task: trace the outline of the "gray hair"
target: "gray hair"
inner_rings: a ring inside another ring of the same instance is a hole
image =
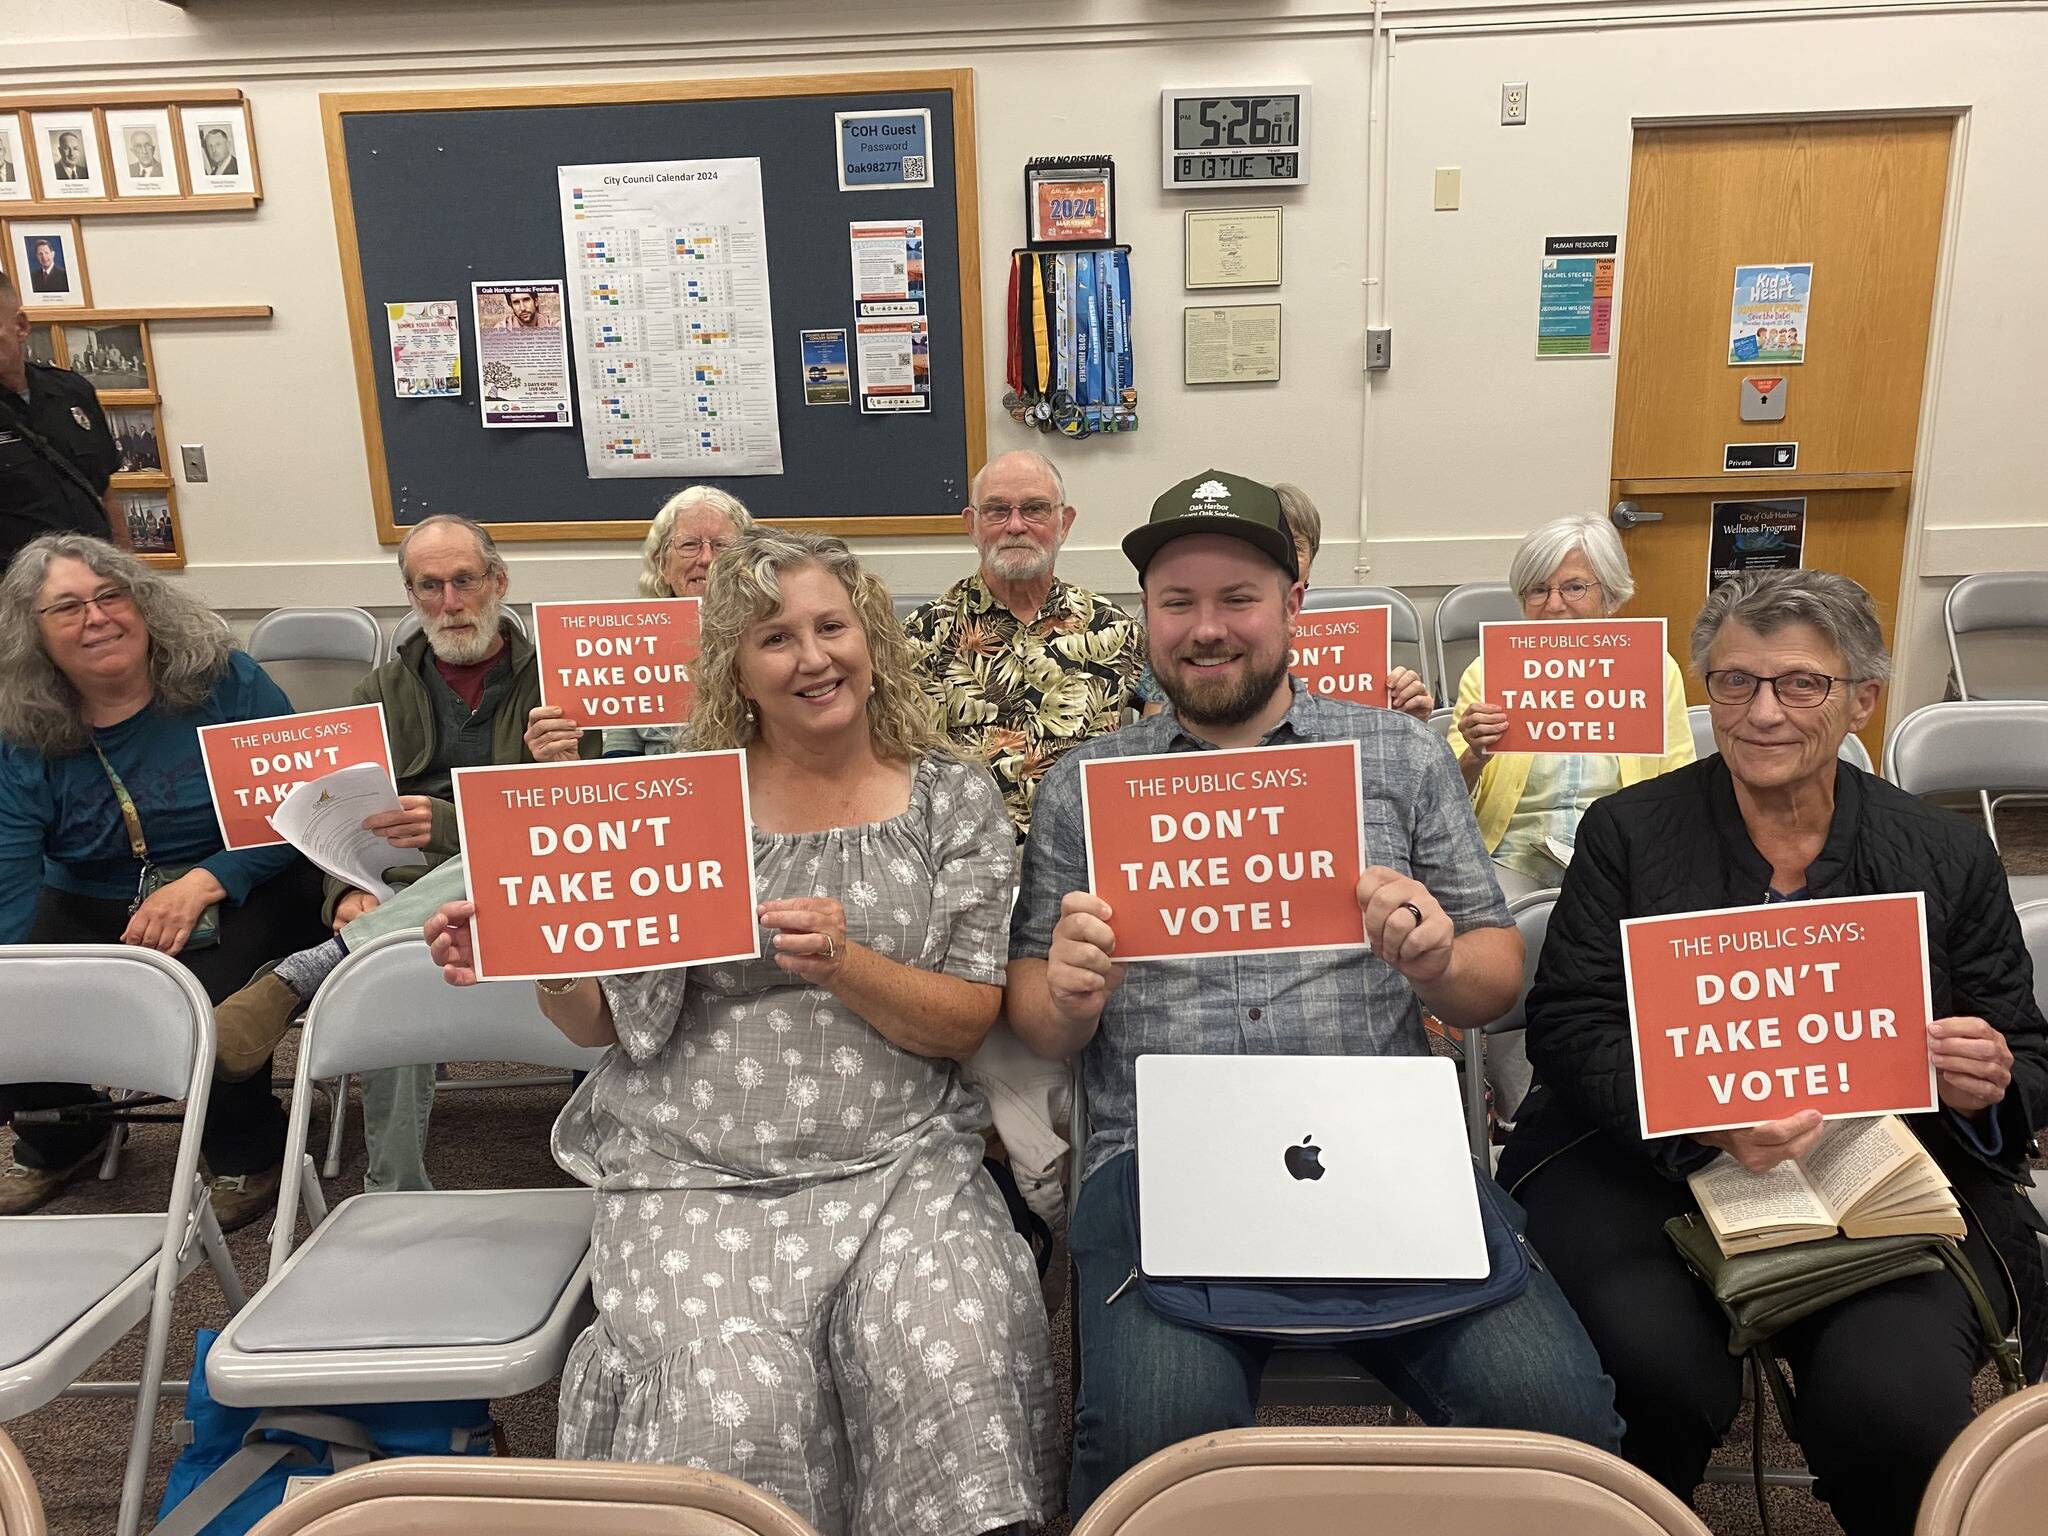
[[[1509,566],[1508,585],[1517,596],[1532,586],[1546,583],[1560,564],[1574,552],[1584,555],[1602,589],[1610,614],[1633,597],[1635,586],[1620,536],[1604,517],[1576,513],[1547,522],[1529,533],[1518,548]]]
[[[491,536],[482,525],[464,516],[444,513],[431,515],[410,527],[399,544],[397,556],[403,578],[410,582],[410,574],[407,558],[410,543],[424,531],[436,527],[459,527],[468,531],[474,538],[484,563],[484,575],[507,575],[508,569]]]
[[[10,684],[0,695],[0,738],[50,758],[81,751],[91,743],[91,729],[83,717],[80,694],[48,656],[35,607],[50,565],[59,558],[77,560],[103,580],[129,591],[149,636],[148,664],[154,704],[170,714],[189,712],[206,700],[227,668],[234,645],[224,621],[208,607],[138,559],[104,541],[72,532],[39,536],[20,551],[0,581],[0,673]]]
[[[1791,624],[1810,624],[1843,658],[1852,680],[1884,682],[1890,677],[1891,664],[1874,604],[1868,592],[1855,581],[1833,572],[1799,569],[1744,572],[1713,588],[1690,633],[1693,671],[1704,676],[1714,640],[1725,626],[1733,622],[1766,637]]]
[[[981,502],[984,479],[991,468],[1003,460],[1020,458],[1028,461],[1049,480],[1053,488],[1055,503],[1061,507],[1067,504],[1062,473],[1055,463],[1040,452],[1030,449],[1017,449],[999,455],[988,461],[974,477],[970,488],[970,504],[978,508]]]
[[[1319,551],[1322,540],[1322,522],[1320,512],[1308,494],[1298,486],[1282,483],[1271,487],[1278,498],[1292,536],[1306,539],[1312,556]],[[1301,574],[1306,577],[1308,573],[1305,569]]]
[[[692,485],[672,495],[655,514],[641,549],[642,567],[638,577],[639,592],[645,598],[663,598],[675,596],[662,569],[668,543],[681,513],[695,507],[706,507],[727,516],[737,534],[753,524],[752,514],[738,498],[719,488],[706,485]]]

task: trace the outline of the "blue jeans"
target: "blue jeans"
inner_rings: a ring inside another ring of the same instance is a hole
[[[1079,1373],[1069,1510],[1077,1517],[1124,1471],[1161,1449],[1197,1435],[1252,1425],[1269,1344],[1173,1324],[1156,1313],[1131,1288],[1109,1306],[1137,1260],[1118,1196],[1121,1157],[1095,1170],[1083,1185],[1068,1237],[1078,1271]],[[1624,1427],[1614,1408],[1614,1390],[1585,1331],[1549,1274],[1538,1269],[1521,1297],[1500,1306],[1382,1341],[1342,1347],[1429,1424],[1542,1431],[1567,1436],[1618,1454]]]

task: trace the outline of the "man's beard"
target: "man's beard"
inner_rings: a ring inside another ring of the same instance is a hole
[[[503,599],[493,598],[488,605],[471,609],[465,618],[473,627],[463,632],[448,632],[449,619],[439,616],[421,616],[430,647],[438,658],[452,665],[473,665],[484,660],[498,642]]]
[[[1002,580],[1017,582],[1034,581],[1050,574],[1055,566],[1058,546],[1049,549],[1032,542],[1021,540],[1007,540],[990,546],[984,555],[984,562],[991,572]]]
[[[1174,706],[1179,719],[1195,725],[1226,728],[1242,725],[1255,717],[1269,702],[1288,672],[1287,652],[1283,646],[1271,666],[1260,669],[1248,654],[1242,681],[1191,679],[1182,662],[1163,669],[1154,666],[1155,678]]]

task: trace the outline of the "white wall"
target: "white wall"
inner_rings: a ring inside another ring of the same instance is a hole
[[[2,1],[9,37],[0,83],[15,91],[171,82],[240,85],[253,102],[267,198],[256,214],[95,219],[87,235],[96,296],[103,304],[269,301],[274,320],[156,327],[168,440],[207,444],[213,481],[179,489],[193,582],[224,609],[297,601],[393,602],[396,573],[374,537],[318,113],[320,91],[967,65],[977,72],[990,449],[1043,445],[1061,461],[1082,517],[1063,569],[1104,591],[1131,585],[1115,542],[1166,485],[1213,462],[1311,488],[1330,530],[1317,579],[1348,581],[1362,556],[1372,578],[1424,591],[1499,575],[1515,536],[1533,520],[1605,502],[1614,363],[1533,359],[1536,260],[1544,233],[1623,231],[1632,122],[1646,118],[1955,107],[1968,115],[1917,512],[1904,601],[1902,703],[1938,692],[1938,591],[1959,571],[2048,564],[2047,453],[2030,363],[2048,326],[2038,251],[2048,244],[2047,130],[2028,117],[2048,58],[2048,19],[2036,5],[1865,4],[1833,16],[1824,0],[1783,21],[1764,0],[1527,3],[1415,0],[1391,4],[1386,312],[1395,329],[1395,367],[1369,387],[1359,367],[1366,297],[1371,9],[1330,0],[1093,0],[1022,10],[1012,3],[924,3],[472,4],[449,0],[194,0],[188,11],[146,0]],[[1181,210],[1250,199],[1165,194],[1156,187],[1158,87],[1291,80],[1315,87],[1313,183],[1286,203],[1285,377],[1281,385],[1183,389],[1180,346],[1181,291]],[[1076,443],[1024,432],[999,411],[1004,254],[1021,236],[1018,168],[1029,155],[1100,150],[1119,159],[1119,234],[1135,246],[1140,432]],[[580,543],[514,547],[516,597],[605,595],[626,586],[627,546]],[[899,589],[937,590],[965,566],[959,540],[886,541],[871,546]],[[1497,126],[1499,83],[1530,81],[1531,125]],[[1430,211],[1432,169],[1463,168],[1463,210]]]

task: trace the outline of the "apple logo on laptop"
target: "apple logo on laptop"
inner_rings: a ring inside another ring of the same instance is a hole
[[[1301,1144],[1289,1146],[1284,1153],[1284,1161],[1287,1171],[1296,1180],[1319,1180],[1326,1171],[1320,1162],[1321,1148],[1313,1144],[1310,1136],[1305,1135]]]

